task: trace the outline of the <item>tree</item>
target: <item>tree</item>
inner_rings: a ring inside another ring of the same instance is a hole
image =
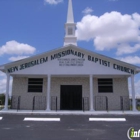
[[[4,105],[5,99],[5,94],[3,93],[4,94],[0,94],[0,105]]]
[[[5,101],[5,94],[3,93],[1,94],[0,95],[0,105],[4,105]],[[8,99],[8,103],[10,106],[10,99]]]

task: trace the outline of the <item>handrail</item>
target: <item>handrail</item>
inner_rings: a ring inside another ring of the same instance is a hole
[[[123,112],[126,108],[125,107],[125,99],[127,98],[129,101],[128,100],[129,104],[129,109],[131,109],[130,106],[130,101],[129,96],[120,96],[120,99],[121,109]]]
[[[104,98],[106,102],[105,108],[108,112],[109,111],[108,102],[108,97],[106,96],[95,96],[95,110],[97,110],[97,98],[99,97]]]
[[[17,112],[20,108],[20,100],[21,96],[18,96],[18,101],[17,108]]]
[[[120,98],[121,110],[124,111],[124,108],[123,105],[124,107],[123,102],[123,96],[120,96]]]
[[[35,95],[33,98],[33,102],[32,113],[34,109],[35,99]]]
[[[57,111],[57,95],[56,97],[56,113]]]
[[[20,108],[20,102],[21,96],[11,96],[10,103],[10,109],[14,109],[12,108],[14,107],[15,110],[16,108],[17,112]],[[15,99],[15,103],[17,104],[14,104],[14,106],[13,105],[14,97]]]

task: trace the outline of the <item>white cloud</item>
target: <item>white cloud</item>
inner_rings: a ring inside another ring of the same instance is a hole
[[[136,94],[140,95],[140,81],[139,79],[136,83],[135,81],[135,84]]]
[[[82,11],[82,13],[87,15],[88,14],[92,13],[93,11],[93,9],[88,7]]]
[[[117,55],[127,54],[134,53],[140,50],[140,44],[137,44],[133,46],[133,47],[128,44],[123,44],[119,45],[119,46],[117,50],[117,54],[116,52]]]
[[[28,57],[30,56],[18,56],[14,57],[10,57],[9,60],[11,61],[15,61],[23,59]]]
[[[125,62],[132,64],[140,64],[140,57],[136,56],[126,56],[128,57],[116,58],[118,59]]]
[[[6,42],[6,44],[0,47],[0,56],[4,54],[14,54],[18,55],[27,54],[32,54],[37,50],[35,48],[27,44],[16,42],[18,41],[13,40],[11,41]]]
[[[6,42],[6,44],[0,47],[0,56],[6,54],[11,54],[9,55],[13,54],[18,55],[28,54],[32,54],[34,53],[36,49],[33,47],[27,44],[20,43],[16,41],[13,40],[11,41]],[[0,93],[5,93],[6,91],[6,75],[4,73],[0,72]],[[9,58],[10,61],[14,61],[28,57],[29,56],[16,56],[18,57],[13,57]],[[10,87],[9,94],[11,95],[12,80],[14,79],[10,78]]]
[[[139,50],[140,48],[140,29],[139,31],[140,25],[140,15],[137,13],[135,13],[131,15],[122,15],[121,13],[113,11],[114,12],[108,13],[106,13],[99,17],[98,16],[90,15],[85,15],[80,22],[77,23],[77,27],[76,34],[78,38],[78,40],[83,40],[87,41],[92,40],[94,41],[94,45],[97,51],[98,50],[102,51],[104,50],[108,50],[116,48],[117,50],[117,54],[119,55],[133,53]],[[128,48],[123,48],[124,46],[128,46]],[[131,42],[131,46],[129,45]]]
[[[63,0],[44,0],[45,4],[47,3],[52,5],[56,5],[57,4],[63,2]]]

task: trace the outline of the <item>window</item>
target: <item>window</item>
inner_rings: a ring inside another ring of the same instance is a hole
[[[68,35],[73,35],[73,29],[72,28],[68,28]]]
[[[111,79],[98,79],[98,92],[101,93],[109,93],[113,92],[113,80]]]
[[[43,86],[43,78],[29,78],[28,81],[28,92],[42,92]]]

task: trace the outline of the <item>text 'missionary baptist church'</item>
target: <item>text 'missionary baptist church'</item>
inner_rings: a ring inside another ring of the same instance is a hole
[[[100,110],[130,110],[129,96],[128,83],[128,78],[131,77],[131,82],[133,102],[133,111],[137,110],[136,109],[135,102],[135,95],[134,78],[135,74],[140,73],[140,67],[129,64],[115,59],[86,50],[77,46],[77,39],[75,35],[75,31],[76,25],[74,21],[72,4],[72,0],[69,0],[68,9],[67,21],[65,27],[66,35],[65,33],[64,43],[63,47],[24,59],[10,63],[6,64],[0,66],[0,70],[7,74],[6,93],[5,110],[8,110],[8,105],[9,83],[10,76],[13,77],[12,94],[12,104],[11,109],[30,110],[44,110],[48,112],[56,110],[69,111],[77,110],[80,111],[90,111],[92,112]]]

